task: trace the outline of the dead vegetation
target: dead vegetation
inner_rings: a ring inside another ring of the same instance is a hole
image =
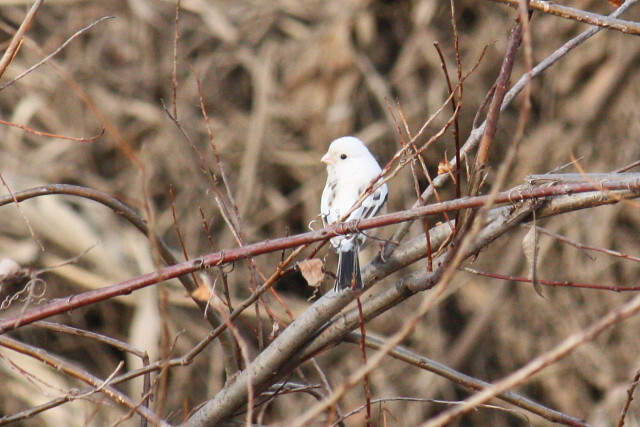
[[[46,184],[73,184],[99,190],[135,208],[179,260],[232,249],[246,244],[304,233],[317,216],[325,175],[320,158],[333,138],[354,134],[366,141],[384,164],[410,139],[402,119],[413,134],[443,106],[418,142],[420,146],[445,127],[452,116],[448,88],[433,41],[438,41],[455,87],[456,54],[449,2],[235,1],[182,1],[177,18],[175,1],[139,0],[99,2],[48,0],[40,9],[0,81],[0,119],[51,134],[84,139],[106,133],[86,143],[33,134],[9,125],[0,127],[0,169],[4,182],[1,197]],[[224,336],[190,358],[184,358],[215,326],[224,329],[230,313],[266,283],[293,248],[222,264],[185,278],[215,288],[222,300],[188,294],[177,279],[59,314],[47,320],[77,328],[65,331],[43,323],[22,326],[0,337],[0,421],[59,398],[72,401],[21,420],[16,425],[103,425],[140,423],[135,405],[143,389],[153,391],[149,421],[184,422],[223,389],[235,362],[246,368],[295,319],[300,319],[332,283],[328,276],[317,294],[291,269],[256,303],[240,313]],[[429,310],[401,343],[409,351],[489,383],[505,377],[632,299],[635,293],[553,286],[548,281],[616,287],[638,287],[638,261],[578,248],[540,233],[537,270],[545,298],[538,297],[531,284],[458,271]],[[639,38],[605,29],[533,80],[527,128],[500,190],[518,187],[528,174],[542,174],[568,163],[567,172],[610,172],[640,159]],[[156,271],[167,264],[156,243],[110,209],[84,197],[49,195],[1,206],[0,259],[14,259],[21,268],[7,264],[12,279],[0,281],[1,320]],[[617,423],[639,366],[640,320],[633,316],[590,339],[512,390],[548,408],[600,427]],[[255,423],[288,425],[343,384],[365,364],[357,335],[346,335],[358,309],[325,325],[317,341],[298,341],[304,346],[255,399],[243,404],[237,419],[242,422],[251,403]],[[347,415],[345,425],[365,425],[368,410],[374,425],[418,425],[471,395],[452,381],[392,357],[386,357],[326,412],[312,419],[319,426]],[[517,12],[501,2],[455,0],[455,16],[463,74],[478,66],[464,82],[458,119],[461,144],[470,136],[476,114],[499,74]],[[535,223],[575,242],[637,256],[640,219],[635,201],[558,214]],[[517,277],[529,274],[521,243],[528,229],[518,224],[461,264],[474,270]],[[535,11],[530,24],[534,65],[590,26]],[[521,94],[500,116],[480,194],[488,194],[515,138],[525,99]],[[456,421],[460,425],[549,425],[552,421],[497,399]],[[387,343],[423,306],[431,290],[407,299],[366,323],[366,334]],[[406,166],[390,181],[389,213],[410,209],[429,184],[418,163],[415,174]],[[421,278],[433,257],[422,255],[420,260],[381,280],[362,298],[365,311],[407,278]],[[0,40],[5,51],[33,1],[0,1]],[[456,152],[452,128],[425,149],[422,158],[432,180],[446,156],[452,163]],[[157,367],[149,390],[140,377],[90,393],[85,389],[139,368],[145,352]],[[4,85],[62,46],[77,31],[106,16],[112,16],[78,35],[46,63],[9,86]],[[607,16],[615,9],[604,0],[580,0],[569,6]],[[446,219],[442,212],[411,224],[405,242]],[[510,80],[514,84],[527,70],[521,48]],[[639,425],[640,410],[633,400],[625,417],[626,425]],[[440,200],[454,200],[457,188],[449,180],[438,192]],[[462,193],[466,195],[475,149],[463,168]],[[350,301],[343,296],[320,306],[337,312]],[[240,347],[238,360],[224,350],[224,338]],[[378,236],[390,240],[401,224],[380,229]],[[38,348],[46,351],[51,363],[31,357]],[[368,267],[369,280],[384,268],[375,263]],[[638,5],[621,18],[637,22]],[[326,271],[334,271],[334,255],[326,256]],[[78,372],[92,373],[96,380],[80,381]],[[127,396],[132,405],[118,403],[118,393]],[[300,253],[298,260],[311,255],[313,247]],[[434,252],[440,235],[433,229]]]

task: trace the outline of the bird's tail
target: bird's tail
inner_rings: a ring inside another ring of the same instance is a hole
[[[337,277],[333,290],[337,292],[349,288],[353,288],[355,282],[355,289],[361,290],[363,287],[359,262],[358,248],[356,245],[352,250],[341,252],[339,254]]]

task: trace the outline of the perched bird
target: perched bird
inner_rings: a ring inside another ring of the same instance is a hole
[[[325,226],[338,222],[344,215],[348,213],[374,179],[378,178],[381,173],[381,168],[376,160],[362,141],[352,136],[348,136],[337,139],[331,143],[326,154],[320,160],[327,165],[327,181],[321,199],[321,216]],[[358,254],[367,237],[362,232],[348,235],[332,237],[331,242],[332,246],[339,255],[337,278],[334,288],[336,292],[351,287],[354,282],[356,289],[363,289]],[[382,207],[388,198],[388,188],[385,183],[367,197],[344,221],[358,220],[373,217]]]

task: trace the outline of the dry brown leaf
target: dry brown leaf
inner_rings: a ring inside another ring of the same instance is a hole
[[[529,267],[529,273],[528,278],[531,279],[535,290],[541,297],[546,298],[542,292],[542,288],[539,282],[537,274],[537,262],[539,246],[538,243],[538,235],[535,226],[532,226],[523,239],[522,243],[523,251]]]
[[[210,288],[204,284],[200,284],[196,290],[191,293],[191,296],[195,299],[199,301],[203,301],[204,302],[209,301],[212,296],[212,292]]]
[[[309,286],[314,287],[318,287],[322,281],[324,277],[323,263],[321,259],[315,258],[310,260],[304,260],[297,263],[296,266],[304,278],[307,282]]]
[[[438,165],[438,175],[449,173],[453,170],[453,165],[449,162],[447,158],[443,159]]]
[[[269,335],[269,339],[272,340],[274,339],[280,334],[281,330],[280,325],[277,323],[279,322],[273,322],[272,325],[272,330],[270,334]]]

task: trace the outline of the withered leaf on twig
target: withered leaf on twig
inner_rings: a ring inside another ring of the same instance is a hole
[[[296,267],[300,272],[310,287],[318,287],[324,278],[324,274],[323,263],[321,259],[315,258],[314,259],[306,260],[301,261],[296,264]]]
[[[196,300],[205,302],[209,300],[212,296],[212,292],[208,285],[202,284],[200,284],[197,289],[192,292],[191,296],[196,299]]]
[[[453,170],[453,166],[446,157],[445,159],[441,161],[438,165],[438,175],[449,173]]]
[[[535,224],[533,224],[523,239],[522,243],[523,251],[529,267],[529,271],[528,278],[531,279],[535,290],[541,297],[546,298],[542,291],[542,287],[539,281],[537,273],[537,262],[539,246],[538,243],[538,236]]]

